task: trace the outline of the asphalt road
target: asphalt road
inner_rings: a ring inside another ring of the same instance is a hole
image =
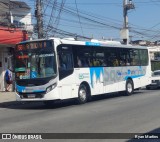
[[[92,101],[86,104],[81,105],[77,105],[73,100],[68,101],[58,102],[51,108],[45,107],[42,103],[18,104],[0,107],[0,133],[139,133],[156,132],[160,133],[160,90],[149,90],[151,91],[144,90],[140,90],[135,93],[131,96],[120,96],[117,94],[113,94],[109,96],[109,97],[105,95],[101,97],[94,97]],[[83,140],[78,139],[76,140],[64,140],[71,142],[78,141],[83,142],[90,141],[94,142],[101,141],[99,142],[114,141],[132,141],[130,140],[122,140],[111,139],[109,140],[105,139],[97,140],[95,139],[91,140],[81,139]],[[63,139],[58,141],[64,141]],[[54,141],[53,139],[49,141]]]

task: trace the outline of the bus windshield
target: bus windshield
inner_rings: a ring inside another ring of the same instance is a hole
[[[20,80],[27,79],[32,79],[43,78],[52,77],[56,75],[56,61],[54,49],[51,41],[38,41],[36,42],[31,42],[17,45],[15,49],[15,75],[16,79]]]

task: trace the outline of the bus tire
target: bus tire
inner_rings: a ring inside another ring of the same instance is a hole
[[[83,104],[87,102],[88,96],[87,95],[88,91],[86,86],[83,84],[81,84],[78,91],[78,99],[77,99],[79,104]]]
[[[133,94],[134,90],[134,85],[132,80],[130,79],[129,78],[126,82],[126,88],[125,95],[129,96]]]

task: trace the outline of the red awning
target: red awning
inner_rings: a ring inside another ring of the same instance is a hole
[[[28,40],[28,35],[26,31],[22,31],[21,29],[15,28],[0,27],[0,44],[14,45],[22,41]]]

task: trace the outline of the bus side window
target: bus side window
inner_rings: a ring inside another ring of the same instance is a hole
[[[73,72],[73,64],[72,57],[72,53],[68,52],[60,52],[59,55],[59,76],[60,80],[72,74]]]
[[[72,54],[68,52],[63,52],[59,54],[59,68],[65,70],[69,70],[73,68],[72,58]]]
[[[61,56],[59,56],[59,67],[61,70],[65,70],[66,68],[66,66]]]
[[[72,70],[73,68],[72,54],[71,53],[67,53],[66,56],[65,62],[67,70]]]
[[[77,57],[77,63],[78,67],[82,67],[82,62],[78,56]]]

